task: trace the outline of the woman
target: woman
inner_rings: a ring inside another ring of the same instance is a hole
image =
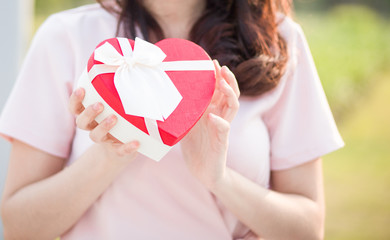
[[[52,239],[60,235],[64,239],[323,239],[324,209],[321,156],[343,145],[330,112],[303,34],[299,26],[283,14],[276,15],[287,3],[281,1],[260,0],[254,1],[234,0],[228,1],[180,0],[128,0],[91,5],[53,15],[42,26],[35,37],[15,87],[5,108],[0,123],[0,131],[12,144],[8,175],[1,206],[6,239]],[[101,102],[85,108],[80,104],[85,94],[83,89],[72,90],[92,51],[99,42],[117,35],[131,37],[139,36],[153,42],[166,38],[185,38],[200,44],[215,58],[228,67],[222,67],[215,61],[217,88],[211,104],[202,118],[186,137],[158,163],[136,153],[139,142],[118,143],[107,133],[117,122],[113,115],[98,124],[93,120],[103,109]]]

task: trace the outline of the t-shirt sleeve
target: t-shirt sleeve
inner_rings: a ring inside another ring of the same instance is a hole
[[[270,158],[272,170],[281,170],[290,168],[307,162],[313,160],[337,149],[344,145],[343,141],[338,131],[329,106],[313,61],[306,39],[300,26],[288,19],[281,25],[281,33],[287,43],[289,51],[289,61],[286,72],[276,89],[273,90],[276,97],[273,104],[265,114],[263,119],[268,128],[270,136]]]
[[[54,15],[47,19],[37,32],[33,40],[13,89],[0,117],[0,135],[11,141],[17,139],[39,149],[59,157],[68,157],[72,142],[75,127],[74,118],[68,109],[68,100],[72,90],[74,75],[74,69],[72,47],[71,42],[65,28],[61,23],[60,19]]]

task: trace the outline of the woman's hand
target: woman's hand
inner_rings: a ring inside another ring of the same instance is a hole
[[[117,121],[117,117],[114,115],[110,115],[99,124],[94,120],[103,110],[103,104],[99,103],[96,103],[85,108],[82,104],[82,100],[84,99],[85,93],[84,89],[80,88],[74,91],[71,96],[69,106],[71,112],[76,115],[76,125],[81,129],[90,131],[90,137],[96,144],[92,148],[97,157],[103,156],[105,159],[114,160],[116,159],[125,163],[129,162],[135,158],[139,144],[136,140],[125,144],[120,142],[108,133],[115,125]]]
[[[225,177],[227,152],[228,146],[228,139],[230,128],[230,123],[235,116],[239,108],[238,98],[240,94],[237,82],[233,73],[225,66],[221,68],[218,62],[214,60],[216,72],[216,88],[213,97],[209,106],[200,120],[183,139],[181,143],[184,158],[192,174],[200,180],[208,189],[212,190],[217,183]]]

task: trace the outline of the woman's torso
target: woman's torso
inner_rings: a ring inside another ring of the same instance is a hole
[[[82,217],[71,230],[64,235],[61,239],[124,239],[128,238],[141,239],[225,239],[238,238],[246,234],[250,230],[245,227],[206,190],[188,171],[181,156],[179,143],[158,163],[139,155],[136,160],[129,165],[104,193]],[[262,112],[266,111],[273,100],[272,94],[259,98],[240,98],[240,109],[231,126],[227,165],[233,169],[264,187],[268,187],[270,172],[270,147],[268,131],[262,119]],[[96,45],[105,39],[115,37],[117,21],[115,17],[104,10],[99,5],[95,4],[57,14],[54,16],[64,23],[72,45],[74,82],[84,69],[88,60]],[[77,129],[75,133],[69,163],[74,162],[92,143],[87,132]]]

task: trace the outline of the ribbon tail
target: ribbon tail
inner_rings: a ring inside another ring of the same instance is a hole
[[[180,103],[183,97],[182,96],[167,74],[163,71],[159,74],[161,76],[157,82],[157,87],[153,88],[155,92],[156,98],[158,98],[159,108],[164,119],[164,120],[168,118],[177,107]]]
[[[154,94],[150,85],[145,80],[145,76],[142,71],[139,71],[139,69],[131,69],[131,72],[127,69],[120,67],[117,71],[114,78],[114,83],[123,105],[125,113],[130,115],[143,117],[162,121],[164,120],[159,109],[158,100]]]
[[[159,132],[158,124],[156,120],[151,119],[147,118],[144,118],[146,127],[148,132],[150,136],[159,142],[163,142],[163,141]]]

